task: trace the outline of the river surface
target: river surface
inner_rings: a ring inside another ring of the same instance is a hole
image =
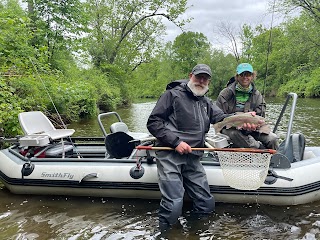
[[[7,189],[3,188],[0,192],[0,239],[7,239],[113,239],[163,239],[157,228],[157,213],[159,201],[155,200],[118,199],[82,197],[15,195],[11,194]],[[297,206],[273,206],[258,204],[233,204],[217,203],[215,212],[206,218],[198,219],[190,214],[191,205],[185,204],[183,215],[179,220],[180,224],[178,224],[167,234],[166,239],[199,239],[203,240],[216,239],[248,240],[267,239],[320,239],[320,201]],[[298,99],[292,132],[301,132],[306,136],[307,145],[314,146],[320,145],[320,110],[319,105],[320,99]],[[135,103],[129,108],[117,110],[123,121],[127,123],[131,131],[147,132],[146,122],[155,102]],[[74,136],[102,136],[102,132],[96,119],[72,124],[67,127],[76,129]],[[268,106],[267,118],[273,126],[281,110],[284,100],[279,98],[267,99]],[[280,136],[284,136],[288,122],[288,114],[286,113],[278,131]],[[107,118],[106,125],[111,121]]]

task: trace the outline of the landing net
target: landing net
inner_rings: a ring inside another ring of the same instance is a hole
[[[266,178],[268,172],[270,161],[272,154],[268,153],[262,153],[240,152],[217,151],[217,153],[224,177],[227,184],[231,187],[242,190],[255,190],[259,188],[264,182]]]

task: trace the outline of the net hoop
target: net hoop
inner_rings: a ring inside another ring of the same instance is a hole
[[[255,190],[262,186],[267,176],[271,158],[272,154],[268,153],[261,153],[239,152],[217,151],[216,153],[218,157],[225,181],[230,187],[241,190]]]

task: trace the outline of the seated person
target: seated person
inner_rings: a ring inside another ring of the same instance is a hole
[[[236,70],[235,81],[231,83],[221,91],[217,99],[216,104],[227,114],[242,112],[254,112],[260,116],[265,117],[266,105],[265,101],[261,93],[256,88],[253,82],[256,76],[256,72],[253,71],[253,67],[248,63],[240,63]],[[269,134],[261,133],[257,131],[239,130],[235,128],[231,128],[227,129],[222,129],[221,133],[229,136],[233,144],[233,147],[245,148],[272,149],[278,149],[278,140],[276,134],[272,133]]]

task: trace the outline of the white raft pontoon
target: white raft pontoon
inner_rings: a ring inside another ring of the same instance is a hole
[[[56,129],[45,115],[40,112],[26,112],[19,115],[19,120],[25,135],[16,138],[11,147],[0,151],[0,179],[8,190],[16,194],[63,195],[126,198],[160,199],[154,150],[136,150],[135,145],[152,146],[154,139],[148,138],[149,134],[129,132],[127,127],[116,112],[103,113],[98,116],[99,124],[105,137],[88,138],[70,137],[75,130],[69,129]],[[297,205],[320,200],[320,147],[305,147],[302,161],[291,160],[285,154],[279,153],[274,154],[267,169],[267,175],[259,188],[255,190],[241,190],[230,187],[226,180],[218,158],[216,152],[205,151],[202,159],[202,163],[206,171],[211,192],[218,202],[235,203],[256,203],[276,205]],[[291,148],[289,139],[297,96],[290,92],[274,129],[276,129],[290,98],[292,98],[291,117],[289,121],[287,137],[284,145],[286,149]],[[227,138],[223,135],[216,135],[207,137],[208,145],[215,148],[229,148]],[[119,120],[110,126],[111,133],[107,134],[100,118],[114,114]]]

